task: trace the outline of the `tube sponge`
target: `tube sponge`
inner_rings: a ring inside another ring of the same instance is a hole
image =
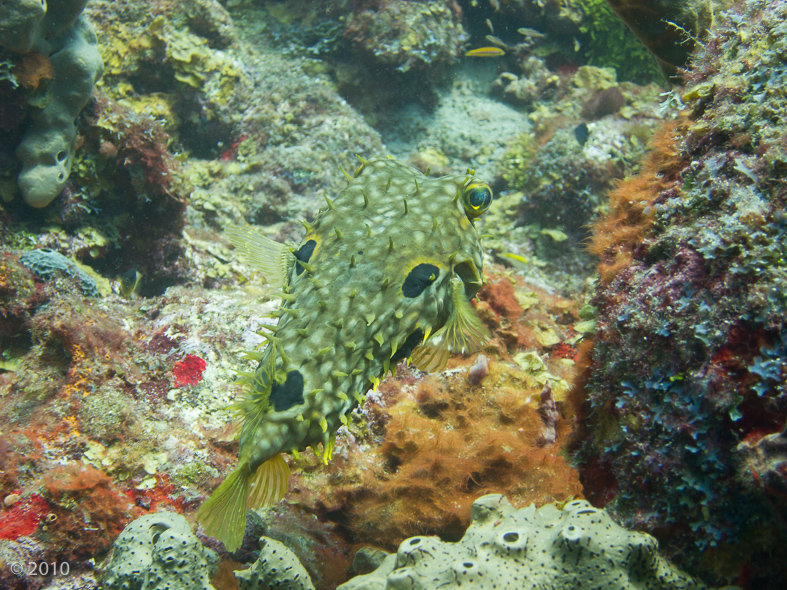
[[[0,2],[0,45],[15,53],[23,54],[28,52],[32,49],[37,37],[41,22],[45,17],[47,10],[47,4],[45,0],[19,0],[15,2]]]
[[[18,180],[19,187],[26,202],[32,207],[41,208],[46,206],[62,191],[68,178],[74,153],[76,132],[74,121],[91,96],[93,88],[103,72],[103,64],[98,50],[96,34],[92,26],[84,16],[79,16],[62,37],[61,48],[49,56],[56,76],[50,84],[50,100],[48,105],[34,116],[32,123],[16,152],[23,165]]]

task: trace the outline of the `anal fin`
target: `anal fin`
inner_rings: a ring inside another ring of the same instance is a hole
[[[260,465],[252,477],[249,486],[249,491],[246,506],[251,509],[273,505],[283,498],[287,491],[290,473],[290,469],[280,452],[279,454]]]

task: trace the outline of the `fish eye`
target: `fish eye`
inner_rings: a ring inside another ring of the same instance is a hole
[[[471,220],[481,216],[489,207],[492,200],[492,192],[490,187],[485,183],[478,181],[472,181],[462,190],[462,200],[465,211],[467,215]]]

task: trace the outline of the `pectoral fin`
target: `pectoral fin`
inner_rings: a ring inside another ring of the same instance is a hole
[[[479,318],[470,304],[465,294],[465,287],[463,281],[454,277],[451,281],[451,293],[449,317],[445,325],[436,332],[421,346],[415,349],[412,356],[412,363],[421,370],[428,372],[440,371],[444,369],[451,353],[458,353],[469,354],[480,350],[489,338],[488,330]]]
[[[244,262],[262,274],[270,285],[276,288],[284,287],[287,283],[295,257],[288,246],[272,240],[251,228],[233,226],[227,229],[227,233],[232,243],[238,250]]]

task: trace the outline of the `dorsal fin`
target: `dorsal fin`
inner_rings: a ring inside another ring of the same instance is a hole
[[[239,252],[243,261],[256,270],[262,273],[268,283],[275,288],[281,288],[287,285],[288,278],[295,258],[287,245],[274,241],[252,228],[233,225],[228,228],[226,232],[232,243]]]
[[[451,293],[449,317],[445,325],[436,332],[422,345],[415,349],[412,355],[412,363],[421,370],[427,372],[440,371],[444,369],[451,353],[457,353],[470,354],[481,349],[489,337],[488,330],[477,315],[466,297],[464,284],[461,279],[454,277],[451,281]]]

